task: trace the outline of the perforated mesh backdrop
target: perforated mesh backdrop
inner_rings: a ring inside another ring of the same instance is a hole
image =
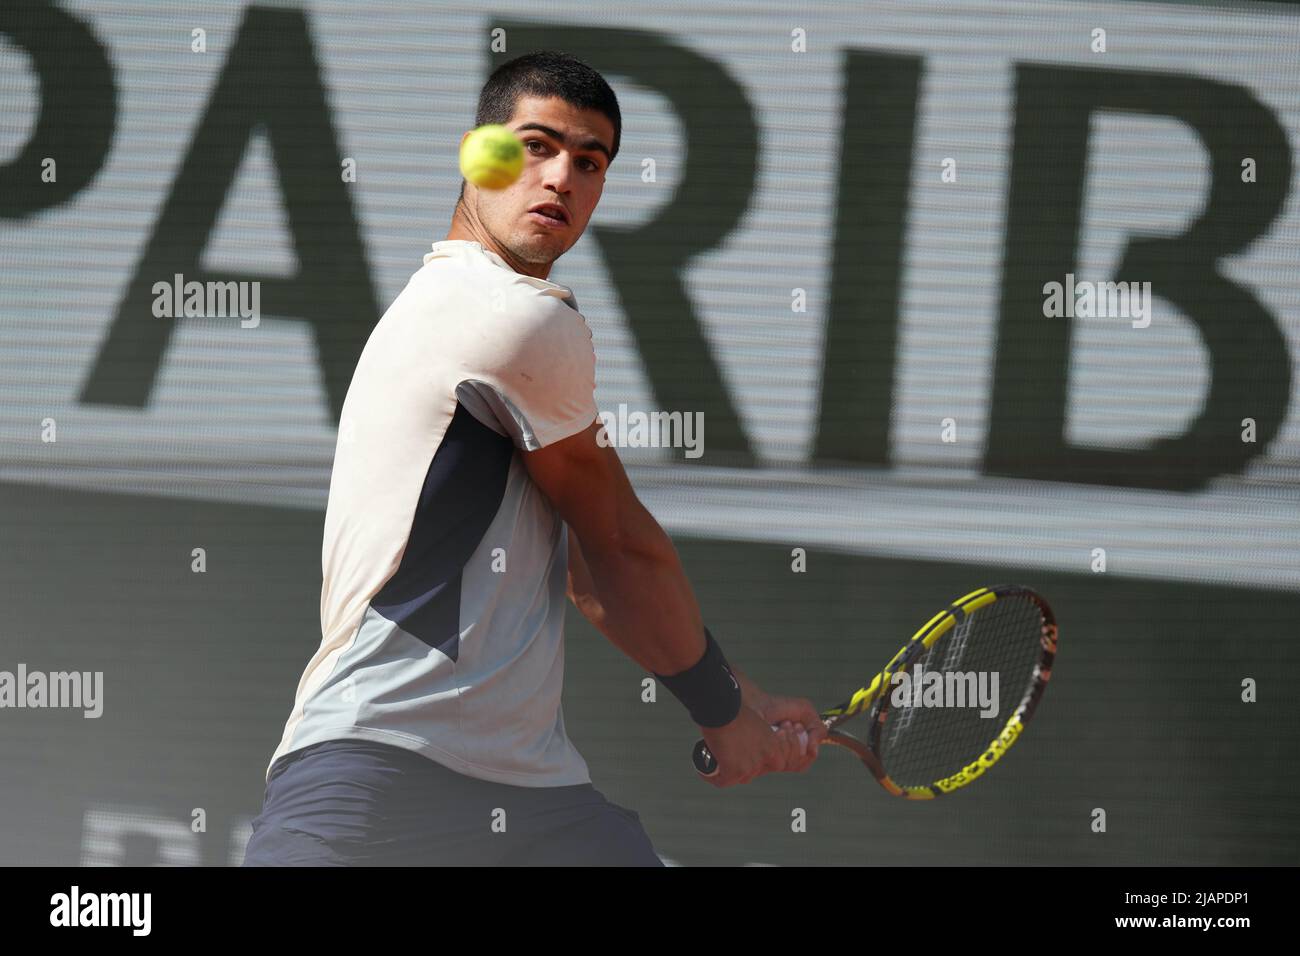
[[[569,612],[565,720],[606,795],[638,810],[662,855],[682,863],[1297,863],[1297,647],[1288,627],[1300,610],[1300,421],[1293,370],[1300,345],[1300,231],[1294,141],[1300,126],[1300,9],[1279,4],[973,3],[653,3],[40,3],[11,0],[0,9],[0,569],[5,596],[0,671],[103,671],[103,712],[0,708],[0,862],[236,862],[302,668],[319,641],[320,536],[339,406],[368,331],[447,227],[459,183],[454,150],[492,66],[534,48],[567,49],[606,74],[621,99],[624,141],[589,231],[551,275],[574,288],[596,339],[599,407],[703,413],[705,450],[624,448],[634,484],[676,541],[714,633],[760,684],[829,705],[870,674],[938,607],[984,583],[1025,582],[1049,597],[1062,624],[1059,666],[1030,732],[985,782],[934,806],[891,800],[843,753],[825,751],[813,771],[719,792],[695,780],[688,761],[695,730],[676,702],[642,703],[640,670]],[[179,272],[188,279],[260,281],[262,318],[155,318],[153,285]],[[1152,283],[1146,314],[1046,315],[1049,283]],[[793,809],[807,811],[807,832],[791,832]]]

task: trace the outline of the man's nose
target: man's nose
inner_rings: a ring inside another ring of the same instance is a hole
[[[566,192],[570,189],[573,175],[572,160],[565,154],[561,153],[547,160],[543,168],[542,177],[543,185],[554,188],[557,192]]]

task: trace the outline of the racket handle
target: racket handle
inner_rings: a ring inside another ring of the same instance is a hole
[[[705,741],[701,738],[696,743],[692,752],[692,762],[697,772],[703,777],[713,777],[718,771],[718,765],[716,759],[709,750]],[[801,740],[806,745],[807,731],[800,731]],[[781,730],[778,725],[771,725],[774,732]]]

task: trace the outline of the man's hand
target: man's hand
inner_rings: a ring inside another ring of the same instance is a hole
[[[767,695],[741,676],[743,707],[736,719],[721,728],[701,728],[704,740],[718,763],[718,772],[705,780],[719,787],[746,783],[767,772],[803,772],[816,758],[819,745],[827,733],[816,709],[808,699]]]

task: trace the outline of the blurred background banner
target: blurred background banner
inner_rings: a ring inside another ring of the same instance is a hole
[[[1300,653],[1291,631],[1300,613],[1300,210],[1294,140],[1300,132],[1300,7],[1274,3],[842,2],[548,2],[59,3],[8,0],[0,10],[0,542],[0,670],[102,674],[102,710],[0,707],[0,862],[21,864],[238,863],[302,668],[319,642],[320,533],[341,404],[368,332],[447,229],[460,182],[455,152],[484,80],[498,63],[540,48],[570,51],[606,75],[623,107],[623,144],[588,232],[550,276],[574,289],[596,340],[599,408],[701,417],[701,455],[680,447],[621,448],[638,492],[675,539],[713,632],[763,687],[829,705],[870,674],[937,608],[981,585],[1016,581],[1043,592],[1061,620],[1059,667],[1026,741],[982,786],[931,806],[888,799],[846,753],[827,751],[811,771],[721,791],[697,781],[688,761],[696,730],[670,695],[643,702],[641,671],[569,611],[565,722],[606,796],[639,812],[661,855],[678,863],[1294,864],[1300,861]],[[185,283],[197,281],[206,297],[191,309]]]

